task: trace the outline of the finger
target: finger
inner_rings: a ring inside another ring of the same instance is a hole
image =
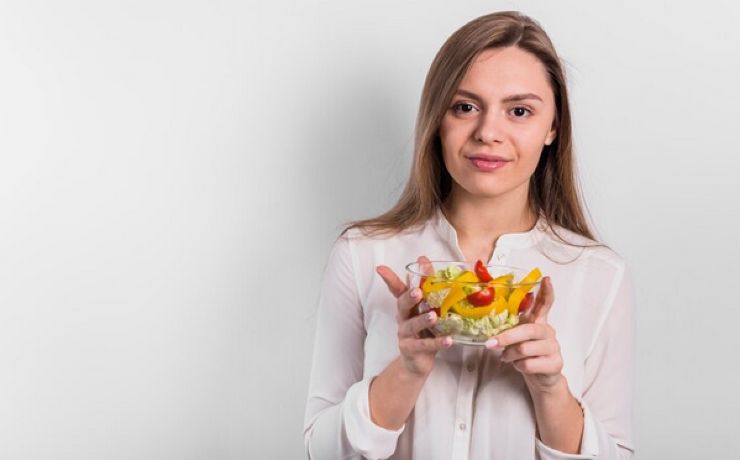
[[[415,316],[400,323],[398,331],[399,339],[410,337],[418,337],[420,332],[433,326],[437,320],[437,316],[433,310],[422,315]]]
[[[398,316],[401,321],[405,320],[411,317],[417,316],[420,312],[416,308],[422,299],[422,291],[418,288],[412,288],[401,294],[397,300]]]
[[[546,323],[547,321],[548,315],[554,301],[554,292],[550,277],[548,276],[543,278],[540,289],[536,297],[532,315],[534,323]]]
[[[559,344],[554,340],[544,339],[546,340],[532,340],[523,342],[506,347],[501,356],[501,360],[505,362],[511,362],[531,357],[546,356],[558,353],[560,351]]]
[[[516,327],[507,330],[498,335],[490,339],[486,343],[486,348],[497,348],[506,347],[511,345],[529,340],[540,340],[546,338],[548,333],[548,329],[545,325],[539,324],[530,323],[526,324],[521,324]]]
[[[421,273],[423,273],[426,275],[433,275],[434,273],[433,266],[430,260],[425,256],[421,256],[417,258],[417,261],[419,265]]]
[[[550,356],[544,356],[525,358],[513,362],[512,365],[515,369],[524,374],[556,374],[562,371],[562,358],[558,355],[552,355]]]
[[[403,294],[408,288],[406,284],[399,278],[391,268],[384,265],[380,265],[376,267],[376,272],[379,274],[386,284],[391,293],[397,298]]]
[[[405,355],[424,353],[434,353],[442,349],[449,348],[453,342],[450,336],[441,336],[434,338],[417,339],[415,338],[405,338],[399,342],[399,350]]]
[[[425,276],[433,275],[434,271],[431,262],[428,258],[424,256],[419,256],[417,260],[418,271],[414,273],[413,280],[410,273],[407,273],[406,278],[406,284],[409,286],[417,286],[421,288]]]

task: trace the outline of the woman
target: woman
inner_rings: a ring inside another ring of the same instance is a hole
[[[596,243],[587,224],[576,187],[569,107],[563,70],[549,38],[537,23],[517,12],[503,12],[476,18],[453,34],[441,48],[431,66],[421,98],[412,173],[396,206],[379,217],[355,223],[335,242],[323,280],[304,435],[309,458],[498,459],[630,458],[633,450],[630,431],[633,330],[632,287],[622,259],[604,245]],[[429,338],[421,332],[438,320],[433,313],[418,316],[411,314],[421,297],[420,290],[403,282],[404,265],[422,255],[434,260],[480,260],[520,267],[539,267],[546,276],[535,303],[536,319],[490,339],[485,348],[452,345],[449,337]]]

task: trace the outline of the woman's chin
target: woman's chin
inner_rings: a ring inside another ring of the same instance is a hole
[[[492,188],[489,187],[485,188],[471,188],[467,189],[466,195],[470,198],[480,200],[494,200],[506,195],[506,190],[502,190],[498,188]]]
[[[493,200],[501,198],[517,191],[518,187],[507,186],[508,184],[497,183],[493,184],[488,181],[485,183],[481,183],[477,181],[471,181],[469,184],[461,185],[459,187],[463,193],[461,195],[471,199],[488,200]],[[528,185],[525,180],[523,184],[524,188]],[[527,192],[523,190],[525,196]]]

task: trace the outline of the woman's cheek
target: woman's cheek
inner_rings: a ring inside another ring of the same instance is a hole
[[[530,142],[522,146],[520,152],[524,152],[522,156],[523,163],[526,164],[528,169],[534,170],[539,161],[540,156],[544,144],[538,141],[536,142]]]

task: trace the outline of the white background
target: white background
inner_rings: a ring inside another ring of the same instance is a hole
[[[737,267],[740,208],[737,199],[740,13],[733,2],[600,2],[298,1],[147,1],[1,1],[0,6],[0,459],[186,459],[303,458],[302,427],[320,276],[331,244],[345,220],[376,215],[394,202],[407,175],[418,99],[426,71],[441,43],[467,20],[499,9],[519,9],[543,23],[567,65],[575,126],[575,142],[587,201],[601,237],[627,259],[635,277],[639,315],[635,427],[640,459],[729,458],[736,439],[739,404]]]

